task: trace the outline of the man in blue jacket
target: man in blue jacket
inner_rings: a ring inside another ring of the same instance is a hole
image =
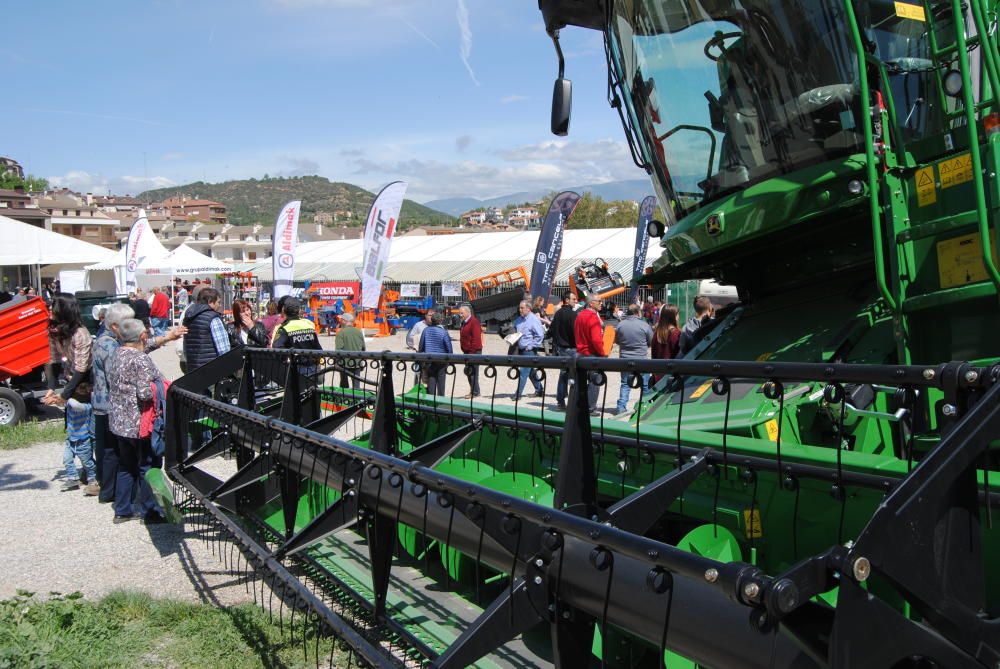
[[[449,333],[442,325],[444,317],[435,311],[432,316],[430,325],[423,330],[419,343],[418,349],[419,353],[440,353],[453,354],[453,349]],[[428,381],[427,379],[428,393],[436,395],[445,395],[445,390],[447,363],[436,363],[427,364]]]
[[[544,328],[540,320],[531,310],[531,303],[526,300],[519,303],[519,315],[514,323],[515,331],[521,335],[516,344],[518,355],[537,357],[537,351],[541,346],[545,333]],[[540,397],[544,396],[542,383],[532,371],[531,367],[526,366],[519,369],[519,378],[517,391],[514,397],[515,403],[521,399],[527,380],[530,378],[535,390],[535,395]]]

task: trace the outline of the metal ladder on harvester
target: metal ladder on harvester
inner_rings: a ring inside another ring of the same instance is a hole
[[[874,100],[867,75],[859,77],[862,107],[870,111],[863,126],[866,148],[867,178],[877,285],[882,298],[892,313],[900,363],[910,363],[908,318],[922,310],[960,303],[990,295],[1000,295],[1000,274],[990,228],[991,212],[995,229],[1000,195],[1000,133],[989,132],[993,127],[1000,131],[1000,115],[993,91],[1000,91],[1000,55],[990,29],[995,29],[996,14],[991,25],[986,22],[987,11],[982,0],[948,0],[936,3],[925,0],[922,4],[895,2],[896,16],[926,24],[927,52],[935,74],[935,96],[947,126],[942,137],[944,155],[920,163],[902,142],[894,141],[900,134],[887,65],[863,39],[852,0],[845,0],[846,17],[858,59],[859,71],[879,80]],[[975,225],[969,244],[978,245],[982,267],[957,282],[939,278],[935,287],[929,288],[927,262],[921,262],[915,250],[918,242],[956,234]],[[970,180],[974,191],[974,206],[928,213],[920,210],[927,204],[935,203],[943,188]],[[969,51],[979,49],[981,72],[977,102]],[[986,148],[981,147],[980,128],[986,136]],[[988,206],[987,187],[991,188],[991,210]],[[953,89],[946,90],[946,77]],[[960,81],[960,92],[953,88]]]

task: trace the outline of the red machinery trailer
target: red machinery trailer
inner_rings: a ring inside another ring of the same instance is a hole
[[[41,371],[50,358],[48,329],[49,314],[44,301],[37,296],[26,300],[18,298],[0,305],[0,425],[14,425],[22,419],[26,410],[25,400],[43,396],[45,392]]]

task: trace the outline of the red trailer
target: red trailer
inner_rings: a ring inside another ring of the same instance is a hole
[[[26,299],[18,298],[0,305],[0,425],[14,425],[23,418],[26,410],[25,400],[41,397],[46,393],[41,370],[50,359],[48,330],[49,314],[44,301],[39,296]]]

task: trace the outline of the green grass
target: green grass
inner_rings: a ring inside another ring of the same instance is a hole
[[[65,440],[65,428],[62,420],[49,420],[47,421],[25,421],[13,426],[0,426],[0,450],[11,450],[29,447],[37,443],[54,442],[61,442]]]
[[[289,610],[285,607],[283,632],[279,627],[276,598],[273,623],[266,611],[252,604],[222,608],[154,598],[146,594],[124,591],[113,593],[96,602],[84,600],[78,592],[67,596],[52,592],[45,601],[28,592],[20,591],[14,598],[0,601],[0,669],[110,669],[140,667],[148,669],[187,668],[225,669],[278,668],[296,669],[316,666],[315,623],[304,629],[301,612],[295,616],[295,630],[289,631]],[[319,638],[320,667],[346,667],[347,657],[338,647],[330,664],[331,639]],[[302,638],[306,632],[308,657],[304,657]]]

